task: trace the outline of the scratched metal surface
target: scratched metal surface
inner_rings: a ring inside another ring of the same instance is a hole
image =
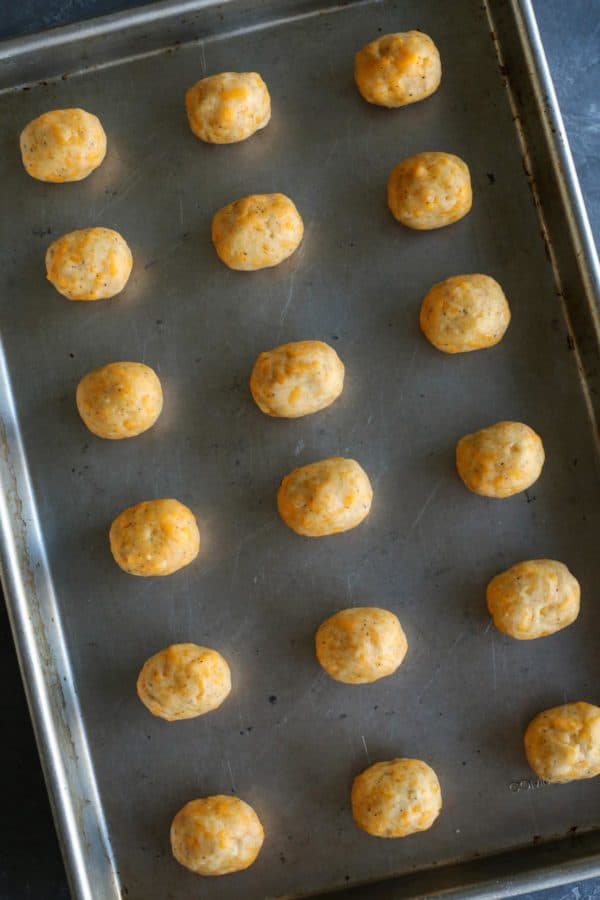
[[[390,2],[342,9],[204,43],[0,97],[4,149],[0,169],[8,215],[0,226],[3,266],[2,329],[25,451],[96,777],[122,885],[132,898],[196,897],[199,883],[169,858],[168,827],[172,815],[188,798],[233,789],[257,808],[269,836],[257,865],[242,875],[200,885],[205,897],[301,895],[525,844],[598,824],[598,784],[532,789],[521,747],[521,731],[537,710],[571,697],[596,700],[594,663],[600,644],[592,598],[597,576],[598,481],[590,421],[526,180],[485,12],[474,0],[460,0],[450,21],[436,2]],[[489,576],[520,558],[547,555],[565,560],[582,582],[584,605],[576,626],[533,646],[514,643],[490,630],[482,595]],[[278,521],[273,498],[280,478],[292,466],[334,453],[353,455],[367,468],[376,491],[368,523],[350,534],[316,542],[297,538]],[[445,812],[430,833],[399,842],[376,841],[354,828],[347,805],[350,779],[369,762],[396,755],[421,755],[436,768],[444,789]],[[331,341],[348,366],[345,394],[331,409],[309,419],[277,423],[263,418],[249,399],[246,380],[257,352],[276,343],[306,337]],[[462,271],[485,271],[499,279],[511,301],[514,322],[500,347],[456,359],[440,356],[420,337],[416,318],[420,299],[432,282]],[[174,726],[152,719],[134,697],[136,670],[152,651],[179,639],[214,645],[231,661],[235,686],[230,701],[216,714]],[[370,687],[347,688],[327,680],[313,660],[312,637],[318,623],[338,607],[375,603],[397,611],[409,636],[410,652],[398,675]],[[205,540],[198,563],[165,580],[134,580],[116,569],[108,551],[107,527],[122,507],[147,497],[172,495],[192,506]],[[217,261],[209,241],[209,221],[215,209],[246,192],[285,190],[303,213],[307,232],[301,250],[280,268],[251,275],[230,272]],[[426,103],[392,114],[366,106],[353,88],[349,63],[353,50],[375,34],[419,26],[435,37],[446,67],[442,89]],[[385,208],[384,185],[391,165],[411,152],[436,147],[461,154],[471,166],[476,203],[470,217],[449,229],[418,235],[399,228]],[[72,396],[80,375],[105,361],[127,358],[145,361],[161,372],[166,409],[155,429],[134,441],[114,444],[93,439],[77,419]],[[529,494],[496,503],[468,495],[453,472],[453,449],[459,435],[501,418],[521,418],[543,434],[548,460],[542,478]],[[87,182],[58,189],[33,182],[21,170],[14,139],[25,122],[48,107],[78,104],[99,114],[110,138],[107,162]],[[43,252],[54,235],[93,223],[119,228],[134,248],[135,270],[124,296],[108,303],[74,305],[60,299],[44,281]],[[271,88],[275,110],[270,127],[245,144],[226,148],[205,147],[190,135],[181,109],[182,91],[202,74],[229,68],[259,69]]]

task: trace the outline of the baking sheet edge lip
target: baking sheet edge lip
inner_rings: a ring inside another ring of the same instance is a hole
[[[532,0],[508,0],[537,110],[536,118],[542,128],[542,139],[546,144],[558,189],[558,200],[568,235],[567,240],[574,259],[594,336],[596,353],[600,352],[600,264],[586,207],[539,29]],[[531,188],[537,200],[536,204],[547,251],[556,282],[562,308],[571,335],[573,324],[570,308],[565,299],[562,269],[557,259],[555,247],[556,237],[550,232],[544,209],[547,204],[540,195],[534,177],[529,179]],[[600,454],[600,409],[586,375],[586,365],[576,342],[574,346],[577,367],[592,429],[597,458]],[[529,160],[528,137],[517,115],[515,126],[522,149]],[[511,105],[516,113],[520,113],[520,107],[509,81],[507,85]],[[489,20],[494,30],[493,0],[484,0]]]
[[[0,41],[0,65],[11,63],[19,57],[33,52],[76,43],[85,40],[127,30],[133,27],[147,25],[180,16],[199,13],[212,7],[223,7],[234,4],[236,0],[159,0],[155,3],[147,3],[132,10],[117,12],[91,18],[74,24],[64,25],[26,35],[7,38]],[[322,0],[323,6],[308,12],[309,16],[323,11],[343,10],[353,5],[359,5],[382,2],[380,0]],[[297,16],[293,13],[285,14],[284,6],[278,20],[286,21]]]
[[[481,880],[468,886],[460,885],[450,888],[444,888],[425,895],[414,895],[414,900],[426,900],[426,898],[438,898],[460,900],[499,900],[506,897],[521,895],[530,891],[538,891],[564,885],[576,878],[585,880],[600,876],[600,853],[590,858],[587,865],[577,861],[567,864],[559,863],[549,866],[543,864],[523,874],[500,876]]]
[[[117,872],[85,734],[82,728],[77,729],[78,739],[70,765],[80,774],[88,802],[93,804],[96,846],[101,852],[96,859],[109,875],[104,882],[109,893],[99,895],[90,878],[84,845],[90,839],[79,827],[71,790],[68,764],[62,751],[60,734],[48,694],[52,687],[42,660],[31,622],[30,603],[26,581],[33,576],[33,563],[24,570],[22,556],[30,557],[26,538],[33,529],[50,601],[51,625],[54,635],[51,665],[53,678],[69,702],[65,720],[73,741],[73,731],[69,726],[81,723],[78,699],[74,689],[59,615],[39,529],[34,498],[19,428],[13,404],[11,384],[3,346],[0,340],[0,419],[3,435],[0,451],[0,576],[30,714],[71,891],[78,900],[107,900],[120,897]],[[22,536],[15,527],[11,513],[11,492],[22,509]],[[57,645],[63,652],[56,653]]]
[[[94,17],[85,21],[57,27],[7,39],[0,41],[0,64],[11,61],[16,57],[42,49],[76,42],[106,34],[180,15],[198,12],[207,7],[230,4],[234,0],[159,0],[159,3],[148,3],[129,11],[120,12]]]
[[[575,214],[575,223],[577,231],[577,238],[583,254],[583,262],[586,268],[597,310],[600,306],[600,265],[591,226],[558,100],[549,67],[532,0],[511,0],[523,23],[536,70],[534,74],[538,80],[543,92],[544,107],[549,118],[550,133],[548,137],[552,142],[554,151],[561,164],[562,176],[572,210]]]
[[[459,885],[434,891],[425,895],[414,895],[414,900],[426,900],[426,898],[451,898],[469,900],[499,900],[506,897],[520,895],[530,891],[536,891],[561,886],[576,878],[585,880],[600,876],[600,853],[591,857],[582,865],[581,861],[574,861],[568,864],[560,862],[549,866],[541,864],[530,871],[515,875],[498,876],[478,881],[468,886]]]
[[[575,879],[586,880],[600,876],[600,853],[587,854],[581,859],[534,865],[527,871],[515,874],[497,875],[487,875],[483,871],[481,878],[474,878],[465,883],[444,887],[435,888],[430,891],[417,890],[413,893],[410,889],[401,893],[402,900],[472,900],[494,900],[521,895],[530,891],[538,891],[564,885]],[[402,890],[402,885],[408,879],[463,865],[480,864],[485,867],[499,862],[505,854],[521,853],[525,855],[549,849],[542,844],[537,846],[522,846],[486,856],[466,859],[453,863],[443,863],[439,866],[421,868],[417,871],[394,876],[381,880],[361,883],[333,890],[326,893],[319,892],[308,895],[307,900],[334,900],[354,897],[357,890],[366,891],[369,887],[390,889],[390,900],[395,896],[395,886]],[[289,895],[280,900],[292,900],[297,895]],[[569,838],[564,836],[559,843],[566,842]]]

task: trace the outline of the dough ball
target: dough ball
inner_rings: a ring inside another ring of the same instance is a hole
[[[443,152],[422,152],[400,162],[391,172],[388,180],[387,193],[388,205],[394,217],[407,227],[418,230],[436,229],[456,222],[470,211],[472,203],[472,194],[469,170],[465,162],[455,155]]]
[[[71,300],[90,301],[110,298],[121,292],[127,283],[132,269],[133,261],[131,251],[125,240],[117,231],[102,227],[96,227],[69,232],[56,240],[48,247],[46,254],[46,265],[47,277],[59,293]]]
[[[137,679],[137,691],[139,698],[152,714],[170,721],[192,718],[209,712],[219,707],[231,692],[231,675],[227,662],[217,651],[191,643],[173,644],[150,657],[144,664]]]
[[[533,429],[521,422],[501,422],[465,436],[458,442],[456,450],[456,466],[461,479],[470,490],[483,496],[497,498],[505,498],[528,489],[540,476],[545,458],[542,441]]]
[[[529,764],[538,777],[551,783],[561,783],[594,777],[600,774],[600,708],[586,702],[575,702],[552,708],[538,714],[529,724],[524,737],[525,751]]]
[[[98,118],[82,109],[74,108],[52,110],[41,115],[29,123],[22,131],[20,137],[20,147],[24,168],[30,176],[45,182],[69,182],[83,180],[102,163],[106,155],[107,143],[106,135]]]
[[[355,460],[338,457],[332,457],[292,470],[282,481],[277,496],[278,510],[284,522],[298,534],[311,537],[324,536],[346,531],[359,525],[369,513],[372,500],[372,488],[367,474]]]
[[[115,561],[127,573],[140,576],[163,576],[171,574],[192,562],[199,553],[200,537],[196,520],[190,509],[175,499],[160,499],[145,501],[124,510],[113,522],[110,529],[110,546]]]
[[[354,779],[351,796],[352,812],[356,824],[371,835],[388,838],[401,837],[429,829],[437,818],[442,807],[441,789],[437,776],[431,767],[421,760],[400,758],[385,762],[379,762],[369,767]]]
[[[264,830],[256,813],[250,805],[235,796],[216,795],[190,801],[178,812],[172,822],[170,834],[172,852],[178,862],[198,875],[209,876],[223,875],[248,868],[257,858],[264,840]]]
[[[333,403],[342,392],[344,380],[344,365],[333,348],[321,341],[308,340],[289,343],[260,354],[254,366],[250,381],[250,389],[254,400],[262,412],[272,416],[291,418],[304,416],[321,410]]]
[[[350,684],[370,683],[395,672],[402,662],[407,652],[407,640],[398,618],[388,610],[370,607],[356,607],[339,611],[321,624],[316,635],[316,654],[320,664],[331,677],[338,681]]]
[[[227,205],[216,213],[212,222],[212,238],[218,257],[231,269],[242,271],[252,271],[277,265],[289,257],[297,248],[302,240],[304,228],[302,219],[293,202],[282,193],[250,195]]]
[[[370,103],[389,108],[401,107],[427,98],[438,89],[441,79],[441,62],[437,47],[429,36],[418,30],[381,36],[366,46],[355,55],[355,80],[362,97]]]
[[[508,327],[511,317],[509,305],[500,285],[491,277],[481,274],[467,274],[448,278],[432,287],[423,300],[420,312],[420,326],[427,339],[438,349],[447,353],[458,353],[487,348],[495,345],[502,339]]]
[[[163,400],[161,384],[157,375],[149,366],[135,362],[114,362],[89,372],[79,382],[76,393],[76,403],[80,416],[90,431],[100,437],[108,439],[121,439],[136,436],[150,428],[157,420],[162,410]]]
[[[242,141],[267,125],[271,116],[271,102],[267,87],[260,75],[253,72],[247,73],[226,72],[201,79],[186,91],[185,103],[190,128],[197,137],[206,142],[217,144],[227,144]]]
[[[517,639],[526,640],[548,636],[572,624],[578,616],[580,607],[580,587],[577,580],[563,563],[553,560],[537,559],[519,563],[494,577],[487,586],[487,605],[495,625],[500,631]]]

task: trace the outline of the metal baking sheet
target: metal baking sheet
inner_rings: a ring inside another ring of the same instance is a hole
[[[438,890],[488,898],[600,870],[600,782],[550,787],[531,777],[522,752],[522,731],[537,711],[572,698],[598,702],[598,477],[595,414],[598,376],[597,269],[583,207],[529,3],[419,0],[372,2],[204,2],[170,3],[3,45],[0,50],[2,326],[0,508],[4,585],[74,896],[97,899],[300,897],[370,883],[357,897],[426,896]],[[267,830],[264,850],[250,871],[223,879],[199,880],[173,862],[168,845],[169,820],[184,801],[213,792],[236,792],[255,806]],[[582,616],[569,630],[536,643],[514,642],[491,629],[483,597],[488,578],[518,560],[539,555],[565,560],[583,584]],[[332,454],[351,454],[369,471],[376,495],[369,521],[346,535],[315,541],[297,537],[279,522],[274,501],[279,479],[294,466]],[[420,756],[434,765],[443,786],[444,812],[430,832],[397,842],[373,839],[353,826],[349,809],[350,780],[369,763],[398,755]],[[261,415],[248,396],[247,379],[257,353],[282,341],[317,337],[333,344],[348,367],[345,393],[330,409],[306,419],[274,422]],[[313,634],[321,619],[342,606],[369,603],[396,610],[409,637],[409,654],[399,674],[369,687],[347,687],[328,680],[313,659]],[[493,350],[450,358],[438,353],[419,335],[418,303],[432,282],[470,270],[489,273],[503,283],[514,317],[506,339]],[[135,698],[135,675],[147,656],[171,642],[189,640],[217,647],[231,662],[235,687],[217,714],[170,725],[151,717]],[[193,507],[204,541],[198,562],[168,579],[134,579],[120,572],[110,557],[106,532],[114,515],[131,502],[172,495]],[[217,260],[208,235],[213,211],[245,193],[278,190],[293,197],[307,229],[301,249],[284,265],[251,275],[229,271]],[[466,158],[473,177],[474,205],[468,218],[446,230],[414,234],[395,223],[384,205],[386,176],[397,160],[422,149],[445,149]],[[90,368],[120,358],[144,361],[158,369],[165,389],[165,411],[154,429],[133,441],[105,443],[85,432],[74,407],[75,383]],[[379,33],[413,28],[429,32],[440,48],[444,67],[442,88],[425,102],[393,113],[364,104],[352,83],[352,53]],[[454,472],[454,445],[461,434],[506,417],[528,422],[542,435],[548,455],[544,474],[531,490],[506,501],[488,501],[467,493]],[[20,166],[17,138],[24,123],[48,108],[76,105],[100,115],[110,140],[107,161],[88,181],[59,187],[31,181]],[[124,295],[112,301],[74,305],[60,298],[44,280],[43,255],[50,240],[67,230],[94,225],[118,228],[134,249],[135,269]],[[202,75],[228,69],[261,71],[273,95],[270,127],[238,146],[207,147],[190,135],[183,110],[183,91]]]

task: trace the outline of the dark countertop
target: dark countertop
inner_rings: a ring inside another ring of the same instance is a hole
[[[0,819],[0,900],[68,900],[69,896],[11,638],[7,617],[2,609],[0,613],[0,641],[5,651],[0,656],[0,683],[5,684],[0,707],[7,727],[2,743],[2,766],[0,770],[0,794],[3,799],[4,814]],[[600,0],[534,0],[545,46],[596,240],[600,238],[600,134]],[[132,0],[0,0],[0,38],[38,30],[104,13],[125,9],[138,4]],[[526,900],[600,900],[600,878],[523,896]]]

